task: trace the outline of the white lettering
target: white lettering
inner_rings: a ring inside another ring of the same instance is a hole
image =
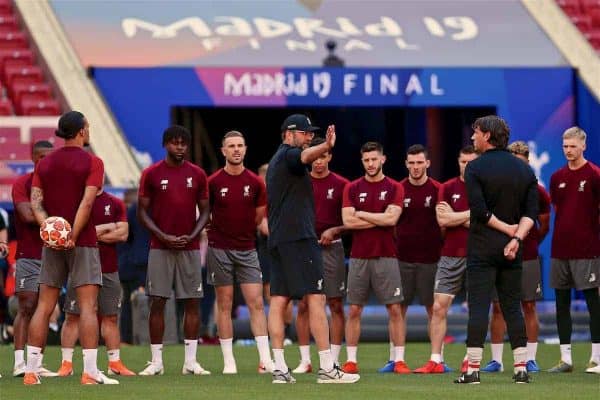
[[[230,22],[230,24],[224,25],[219,26],[215,28],[215,32],[220,35],[225,36],[250,36],[253,34],[252,27],[245,19],[239,17],[227,16],[214,17],[216,22]]]
[[[444,95],[444,89],[440,88],[438,84],[438,78],[437,74],[432,74],[430,77],[430,81],[431,93],[432,95],[439,96]]]
[[[349,36],[352,35],[361,35],[362,33],[351,21],[350,19],[343,17],[337,17],[336,21],[341,29],[345,34]]]
[[[402,30],[400,26],[392,18],[386,17],[381,17],[381,23],[368,24],[364,28],[366,32],[372,36],[380,37],[381,36],[398,36],[402,35]]]
[[[349,95],[354,87],[356,87],[356,83],[357,75],[355,74],[345,74],[344,77],[343,90],[345,95]]]
[[[343,32],[338,31],[328,28],[322,27],[323,21],[318,19],[306,18],[294,18],[294,23],[300,36],[307,38],[313,38],[315,33],[319,33],[331,37],[341,38],[345,38],[348,36]]]
[[[260,35],[264,38],[270,39],[290,33],[293,29],[291,25],[278,21],[270,19],[264,18],[255,18],[254,21],[257,30]]]
[[[350,39],[344,44],[343,49],[346,51],[351,51],[355,49],[359,49],[369,51],[373,49],[372,45],[366,42],[356,39]]]
[[[320,72],[322,73],[317,73],[313,75],[313,92],[317,93],[320,98],[324,98],[328,96],[330,92],[331,86],[331,75],[326,72]]]
[[[291,40],[286,40],[286,45],[288,49],[288,50],[292,51],[301,50],[315,52],[316,50],[316,43],[312,40],[308,40],[304,42],[297,41]]]
[[[394,74],[390,76],[385,74],[380,75],[380,94],[385,95],[388,93],[394,95],[398,94],[398,77]]]
[[[365,86],[365,94],[367,95],[371,95],[372,93],[372,75],[370,74],[365,74],[364,80]]]
[[[122,28],[126,37],[130,38],[136,35],[139,29],[143,29],[152,33],[152,37],[158,39],[168,39],[176,37],[179,31],[186,28],[191,30],[193,34],[199,37],[207,37],[211,35],[211,30],[200,17],[190,17],[189,18],[185,18],[168,25],[163,26],[144,21],[136,18],[126,18],[122,20]]]
[[[248,42],[251,48],[255,50],[259,50],[261,47],[260,42],[255,38],[250,38]]]
[[[419,48],[419,46],[414,44],[409,44],[402,38],[396,38],[395,41],[397,47],[403,50],[418,50]]]
[[[444,37],[445,33],[444,29],[440,23],[434,18],[426,16],[423,19],[425,26],[430,33],[432,35],[438,37]]]
[[[478,26],[472,18],[463,16],[458,16],[454,17],[445,17],[443,21],[445,25],[451,28],[458,29],[461,31],[454,33],[451,36],[453,40],[459,41],[468,40],[475,38],[478,34]]]
[[[202,47],[206,50],[208,51],[212,51],[212,50],[217,48],[221,45],[222,41],[222,39],[218,37],[209,37],[211,38],[206,38],[201,40]]]
[[[417,75],[415,74],[411,74],[405,90],[405,94],[407,95],[411,95],[414,93],[421,95],[423,94],[423,89],[419,79]]]

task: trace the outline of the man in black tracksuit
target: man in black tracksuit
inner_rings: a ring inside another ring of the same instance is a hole
[[[506,323],[515,362],[515,374],[513,378],[516,383],[529,383],[529,378],[526,371],[526,332],[520,302],[522,263],[522,241],[532,227],[537,215],[538,201],[536,177],[529,166],[506,150],[509,138],[509,129],[504,120],[496,116],[486,116],[476,120],[473,125],[474,132],[472,138],[475,147],[482,155],[468,164],[465,176],[471,214],[467,253],[467,283],[469,314],[467,343],[468,369],[454,382],[459,383],[479,383],[479,370],[488,324],[490,298],[494,285],[497,290],[501,307]]]

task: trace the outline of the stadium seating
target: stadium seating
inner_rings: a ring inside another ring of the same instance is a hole
[[[557,0],[557,3],[582,33],[594,48],[600,53],[600,0]]]
[[[5,90],[0,90],[0,116],[16,115],[59,115],[61,110],[44,76],[44,71],[39,67],[34,53],[31,49],[28,36],[21,25],[12,0],[0,0],[0,85]]]

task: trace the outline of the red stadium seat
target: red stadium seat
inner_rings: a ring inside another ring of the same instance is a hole
[[[0,31],[15,31],[19,30],[19,26],[17,22],[16,17],[13,15],[0,15]]]
[[[6,32],[0,32],[0,49],[28,49],[28,42],[26,37],[24,33],[19,31],[10,31]]]
[[[15,104],[18,104],[21,100],[26,95],[30,98],[47,99],[52,98],[52,92],[49,85],[44,83],[33,84],[21,83],[17,83],[10,88],[10,94]]]
[[[19,142],[20,144],[21,138],[21,129],[18,127],[0,127],[0,145],[1,145],[8,142]]]
[[[4,116],[13,115],[13,109],[11,101],[7,98],[2,98],[4,99],[0,99],[0,116]]]
[[[563,9],[563,11],[569,15],[574,14],[579,14],[581,11],[579,0],[557,0],[558,5]]]
[[[0,13],[5,14],[12,14],[13,12],[12,1],[10,0],[0,0]]]
[[[19,143],[21,142],[13,143],[9,142],[0,146],[0,160],[30,160],[31,147],[29,143]]]
[[[588,40],[590,43],[596,50],[600,50],[600,30],[595,30],[597,31],[590,32],[586,34],[585,35]]]
[[[571,21],[583,32],[585,32],[589,31],[592,27],[592,20],[591,16],[581,14],[583,15],[574,15],[570,17]]]
[[[587,12],[594,9],[600,9],[600,0],[581,0],[581,7],[584,12]]]
[[[40,68],[36,66],[14,66],[8,65],[4,67],[4,75],[5,81],[8,86],[12,86],[18,83],[26,83],[31,84],[42,83],[44,79],[42,72]]]
[[[600,27],[600,8],[596,9],[593,9],[589,11],[589,15],[591,16],[592,22],[592,27],[595,29],[599,29]]]
[[[41,140],[46,140],[52,143],[56,143],[57,138],[55,134],[56,127],[32,127],[30,133],[31,131],[31,142],[34,143]]]
[[[4,65],[33,65],[35,62],[35,57],[32,51],[28,49],[20,49],[16,50],[12,49],[0,49],[0,67],[4,67]]]
[[[54,116],[60,114],[60,107],[57,101],[53,100],[38,101],[34,100],[23,99],[20,104],[19,109],[22,113],[22,115],[37,116]]]

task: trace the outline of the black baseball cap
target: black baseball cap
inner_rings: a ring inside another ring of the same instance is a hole
[[[283,123],[281,127],[281,131],[284,132],[288,130],[295,130],[309,132],[313,132],[321,128],[312,125],[310,119],[306,115],[300,114],[294,114],[287,117]]]

